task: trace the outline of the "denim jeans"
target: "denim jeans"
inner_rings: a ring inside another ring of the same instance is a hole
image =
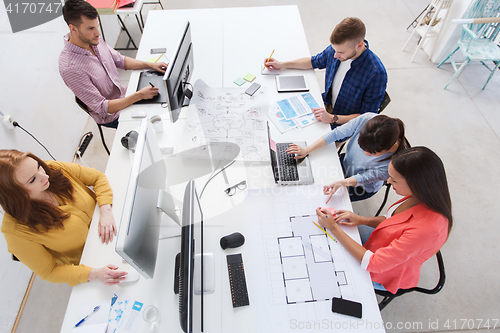
[[[118,125],[118,118],[113,121],[109,123],[101,124],[100,125],[105,127],[117,129]]]

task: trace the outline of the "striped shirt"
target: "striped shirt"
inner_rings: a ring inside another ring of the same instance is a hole
[[[108,101],[111,100],[125,97],[126,87],[121,85],[117,68],[125,69],[125,57],[109,46],[100,38],[99,44],[92,47],[96,55],[95,56],[89,51],[73,44],[69,42],[69,34],[64,37],[64,47],[59,57],[59,71],[61,76],[65,83],[80,100],[87,105],[90,115],[97,123],[102,124],[110,123],[119,117],[119,112],[112,114],[108,114]]]
[[[347,71],[333,108],[333,114],[339,115],[362,114],[366,112],[373,112],[377,113],[384,96],[387,84],[387,73],[385,68],[380,59],[369,49],[368,43],[365,39],[366,50],[359,57],[352,61],[351,68]],[[329,99],[327,96],[341,61],[334,57],[335,51],[330,44],[323,52],[311,57],[311,63],[314,68],[322,69],[326,68],[325,79],[325,91],[322,95],[325,104],[331,104],[331,95]]]

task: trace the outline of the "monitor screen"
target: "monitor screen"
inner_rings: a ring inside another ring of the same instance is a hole
[[[187,22],[179,45],[172,61],[164,77],[165,84],[172,123],[173,122],[177,121],[182,107],[189,105],[189,102],[192,95],[190,88],[189,80],[192,74],[194,65],[193,58],[193,47],[191,40],[190,23]]]
[[[160,229],[161,223],[161,212],[158,207],[159,185],[165,185],[166,171],[161,159],[161,152],[156,141],[155,134],[145,118],[141,121],[131,169],[116,243],[116,252],[142,275],[146,278],[152,278],[155,270]]]
[[[180,324],[183,331],[187,333],[196,332],[203,332],[203,292],[195,293],[195,285],[201,286],[200,290],[204,290],[203,281],[203,268],[204,264],[203,257],[203,219],[198,197],[196,192],[194,180],[189,181],[185,191],[183,204],[182,217],[181,251],[179,255],[180,259],[178,263],[179,291],[179,304]]]

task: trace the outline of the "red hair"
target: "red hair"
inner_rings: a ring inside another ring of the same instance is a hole
[[[21,223],[36,231],[46,231],[52,228],[64,228],[62,222],[70,216],[70,213],[65,213],[54,205],[41,200],[31,199],[28,192],[22,185],[18,183],[15,177],[15,172],[21,163],[25,158],[30,157],[37,161],[49,177],[50,184],[47,190],[60,197],[68,201],[73,201],[73,187],[67,177],[63,175],[61,170],[49,166],[43,161],[36,156],[30,153],[23,153],[16,150],[0,150],[0,204],[5,211],[16,219]]]

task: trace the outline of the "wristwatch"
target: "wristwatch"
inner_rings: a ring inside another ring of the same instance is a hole
[[[332,124],[336,124],[338,120],[339,119],[337,115],[333,115],[333,117],[331,123]]]

